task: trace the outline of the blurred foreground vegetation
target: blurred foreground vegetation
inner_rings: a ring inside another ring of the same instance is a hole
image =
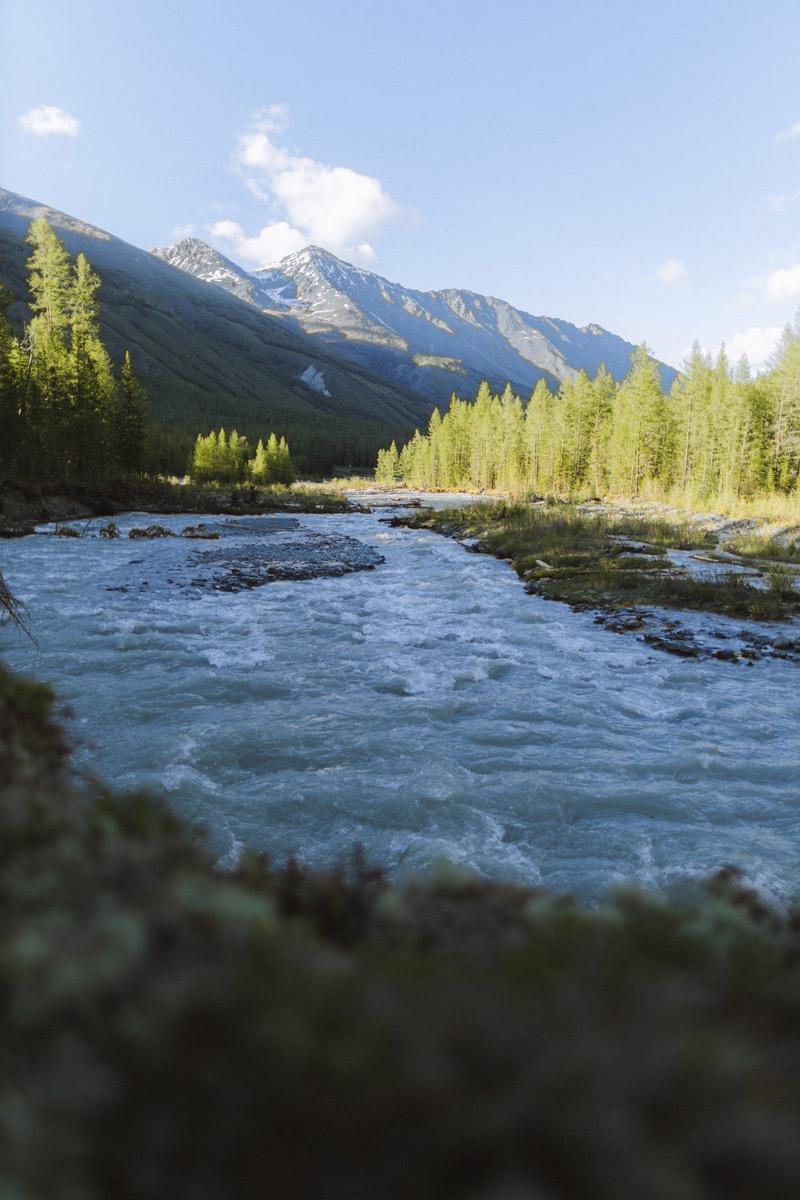
[[[583,1197],[593,1200],[702,1200],[707,1197],[796,1197],[800,1165],[800,912],[773,912],[730,870],[668,899],[627,888],[594,910],[534,889],[491,882],[450,866],[396,886],[355,857],[336,871],[312,873],[293,863],[279,870],[251,854],[230,875],[216,872],[198,835],[147,796],[114,794],[99,783],[75,779],[48,689],[0,670],[0,1196],[30,1200],[123,1197],[200,1200],[266,1195],[302,1198],[511,1200]]]

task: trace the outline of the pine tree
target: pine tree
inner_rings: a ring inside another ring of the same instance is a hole
[[[295,481],[296,477],[296,472],[288,444],[284,436],[282,436],[278,444],[277,477],[276,481],[285,485],[289,485]]]
[[[11,328],[4,311],[10,301],[10,294],[0,288],[0,480],[9,477],[17,466],[23,439],[23,428],[20,404],[21,382],[21,364],[19,343],[13,336]]]
[[[388,449],[382,449],[378,451],[378,457],[375,472],[375,481],[383,484],[393,484],[399,479],[399,457],[396,442],[392,441]]]
[[[71,287],[69,254],[64,243],[57,236],[43,217],[32,219],[25,240],[33,248],[27,262],[28,271],[29,305],[37,326],[37,331],[56,336],[65,334],[69,319]]]
[[[55,234],[44,218],[36,218],[31,223],[25,239],[32,248],[28,263],[29,306],[33,316],[26,330],[30,351],[30,369],[27,373],[22,401],[26,414],[26,467],[34,476],[65,477],[70,471],[70,421],[71,417],[69,353],[66,338],[69,323],[71,286],[70,261],[65,245]]]
[[[130,352],[126,349],[123,359],[113,423],[113,455],[117,469],[125,476],[135,476],[141,474],[144,468],[145,452],[146,400],[144,390],[134,372]]]
[[[112,410],[116,391],[109,357],[100,339],[98,293],[100,280],[91,267],[85,254],[77,255],[72,286],[68,298],[70,317],[70,404],[71,410],[68,445],[68,472],[82,478],[98,478],[104,474],[108,465],[111,437]]]
[[[606,491],[608,481],[607,462],[610,431],[610,420],[617,386],[613,377],[602,363],[591,384],[590,410],[588,416],[588,451],[585,481],[597,497]]]
[[[615,397],[609,453],[610,483],[612,491],[637,496],[645,481],[656,477],[664,456],[665,444],[665,409],[658,368],[645,345],[639,345],[631,355],[631,367]]]
[[[552,394],[544,379],[539,378],[531,395],[526,411],[524,435],[527,484],[530,489],[544,489],[550,486],[551,481],[547,478],[546,457],[545,449],[551,421]]]
[[[772,485],[782,491],[789,491],[795,486],[800,468],[800,318],[794,326],[787,326],[771,362],[770,382],[775,414],[774,421],[772,464]]]
[[[270,483],[269,469],[269,465],[263,439],[259,438],[256,449],[255,455],[250,464],[250,475],[253,482],[262,486]]]

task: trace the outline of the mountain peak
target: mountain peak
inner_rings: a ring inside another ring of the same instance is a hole
[[[206,282],[218,284],[239,298],[251,303],[254,302],[252,278],[245,271],[201,239],[189,236],[165,247],[154,247],[150,252],[156,257]]]
[[[192,236],[188,236],[168,245],[152,247],[150,253],[160,258],[170,260],[180,255],[201,255],[218,258],[228,262],[223,255],[201,239]]]
[[[500,389],[507,380],[523,395],[542,377],[552,384],[576,377],[580,369],[594,375],[602,362],[618,380],[626,374],[634,346],[592,322],[580,328],[566,320],[529,314],[496,297],[453,288],[425,292],[411,289],[346,261],[319,245],[310,244],[265,267],[247,273],[195,238],[185,238],[166,252],[155,251],[169,262],[227,290],[265,311],[291,320],[297,326],[337,347],[344,355],[442,403],[452,391],[471,391],[483,377]],[[668,386],[675,372],[662,364],[662,377]]]
[[[173,243],[171,248],[175,250],[179,249],[192,250],[202,250],[216,253],[210,245],[201,239],[193,236],[186,236]],[[157,253],[157,248],[151,252]]]
[[[310,268],[319,272],[326,277],[333,273],[346,275],[355,271],[354,267],[331,252],[317,245],[312,244],[293,252],[276,261],[254,271],[255,275],[278,271],[290,274]]]

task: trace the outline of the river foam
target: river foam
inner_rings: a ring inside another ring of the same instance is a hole
[[[187,573],[202,544],[167,538],[156,542],[35,537],[4,546],[7,581],[32,610],[38,650],[7,628],[0,632],[0,653],[13,667],[50,680],[72,712],[79,762],[120,785],[160,788],[179,813],[206,826],[218,856],[228,866],[247,844],[281,859],[294,852],[314,864],[330,864],[360,842],[370,858],[397,873],[419,870],[442,855],[494,876],[538,883],[595,898],[612,883],[635,878],[657,887],[734,862],[778,895],[800,890],[800,811],[796,778],[800,733],[797,664],[769,661],[746,668],[718,662],[673,660],[634,639],[600,630],[588,615],[527,595],[507,564],[472,554],[434,533],[388,528],[376,514],[302,516],[300,523],[317,533],[346,535],[378,549],[386,563],[369,572],[305,582],[282,581],[235,594],[193,590]],[[158,522],[179,531],[186,517],[163,517]],[[123,534],[142,517],[119,519]]]

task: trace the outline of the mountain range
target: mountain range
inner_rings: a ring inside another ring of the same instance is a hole
[[[403,287],[312,246],[250,273],[195,237],[149,253],[87,222],[31,199],[0,188],[0,280],[13,294],[8,316],[19,330],[26,317],[26,233],[31,218],[44,215],[73,254],[83,250],[101,278],[101,333],[117,362],[127,347],[150,396],[151,415],[163,425],[197,431],[224,424],[256,436],[273,428],[304,444],[305,462],[324,468],[332,463],[370,463],[378,446],[426,424],[434,404],[445,406],[453,390],[470,397],[483,377],[499,389],[509,380],[525,396],[540,377],[554,385],[584,369],[593,374],[602,361],[618,379],[626,372],[633,345],[594,324],[579,328],[560,319],[532,316],[501,300],[459,289],[425,292]],[[660,364],[665,385],[675,376],[672,368]]]
[[[595,324],[579,327],[564,320],[527,313],[500,299],[461,289],[416,291],[343,261],[324,249],[312,245],[259,270],[248,272],[198,238],[186,238],[170,246],[153,248],[153,254],[186,272],[223,289],[361,365],[440,404],[446,403],[453,390],[469,396],[484,377],[499,390],[508,379],[524,395],[543,377],[552,387],[584,370],[593,375],[602,362],[618,380],[627,372],[633,345]],[[676,372],[660,363],[664,385],[669,386]]]
[[[136,370],[147,388],[152,416],[162,423],[199,430],[222,424],[258,434],[274,428],[289,435],[294,428],[308,437],[332,438],[346,426],[357,435],[350,439],[369,448],[386,443],[388,432],[402,434],[427,421],[431,407],[429,399],[338,354],[332,347],[231,293],[210,285],[93,225],[28,198],[0,189],[0,280],[15,297],[8,314],[18,330],[27,316],[26,262],[31,250],[24,240],[31,218],[44,216],[73,253],[84,252],[101,278],[101,332],[116,362],[126,347],[131,350]]]

